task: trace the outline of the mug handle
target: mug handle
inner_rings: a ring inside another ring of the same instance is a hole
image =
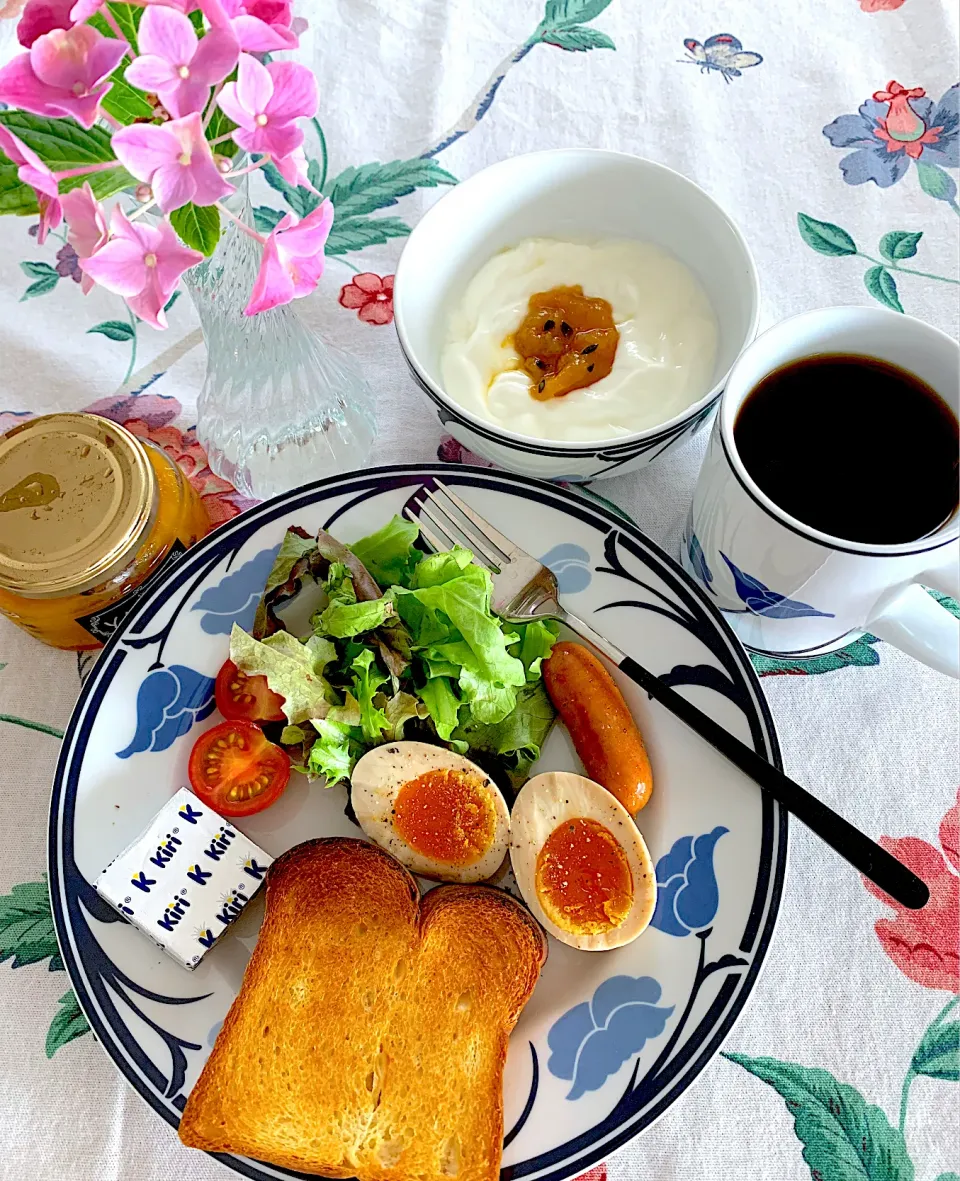
[[[896,592],[892,598],[882,601],[880,610],[866,625],[868,630],[937,671],[960,680],[960,620],[938,603],[923,587],[927,586],[960,600],[960,567],[954,554],[941,566],[918,574],[911,585]]]

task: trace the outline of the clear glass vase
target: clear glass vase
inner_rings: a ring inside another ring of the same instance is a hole
[[[320,478],[364,465],[376,433],[372,392],[351,361],[302,322],[291,304],[248,317],[243,314],[259,269],[263,247],[226,217],[215,254],[186,273],[185,281],[199,315],[207,350],[207,371],[198,403],[197,437],[206,450],[210,468],[248,496],[260,500]],[[237,192],[238,214],[250,225],[250,200],[245,186]]]

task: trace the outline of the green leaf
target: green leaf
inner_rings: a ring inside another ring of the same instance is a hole
[[[45,262],[41,261],[24,260],[20,264],[21,269],[27,276],[34,277],[55,276],[59,279],[59,275],[53,266]]]
[[[879,249],[882,256],[891,261],[899,260],[915,256],[917,252],[917,245],[924,232],[890,231],[881,238],[879,245]]]
[[[353,694],[360,708],[360,724],[364,740],[371,744],[379,742],[381,734],[389,725],[386,715],[373,701],[378,689],[390,678],[379,668],[372,648],[366,648],[350,663],[353,674]]]
[[[262,233],[268,233],[272,231],[279,222],[285,216],[283,212],[264,206],[258,206],[254,208],[254,218],[255,228]],[[325,253],[329,253],[328,249]]]
[[[371,246],[383,244],[392,238],[407,236],[411,232],[410,226],[397,217],[372,218],[361,216],[341,220],[335,219],[325,247],[325,254],[330,257],[364,249]]]
[[[174,229],[185,245],[199,251],[208,257],[213,254],[220,236],[221,229],[220,214],[217,205],[199,206],[192,203],[187,203],[169,214],[169,219]]]
[[[140,23],[144,11],[143,7],[131,4],[109,1],[107,6],[116,21],[121,31],[131,47],[135,56],[139,53],[137,38]]]
[[[803,1157],[816,1181],[914,1181],[914,1168],[901,1133],[891,1126],[881,1108],[867,1104],[855,1088],[839,1082],[828,1071],[770,1058],[728,1053],[725,1057],[743,1067],[771,1086],[781,1095],[794,1119],[795,1132],[803,1144]]]
[[[237,126],[220,108],[216,107],[205,132],[206,138],[211,141],[215,140],[235,130]],[[231,159],[239,150],[237,144],[231,140],[227,140],[217,145],[214,151]]]
[[[353,218],[396,204],[401,197],[411,194],[415,189],[456,184],[456,178],[433,160],[418,158],[387,163],[372,162],[357,168],[349,167],[332,180],[328,189],[328,196],[335,208],[337,218]]]
[[[263,594],[267,595],[288,581],[297,562],[317,548],[316,538],[312,536],[303,538],[288,528],[281,543],[264,587]]]
[[[312,746],[308,757],[307,768],[309,776],[325,776],[327,787],[349,777],[358,756],[362,749],[357,739],[358,729],[324,718],[313,723],[318,733],[318,739]]]
[[[817,220],[801,212],[797,216],[799,232],[808,246],[820,253],[829,256],[855,255],[858,249],[848,232],[833,223]]]
[[[10,893],[0,897],[0,963],[12,957],[12,967],[17,968],[50,958],[49,971],[62,971],[63,967],[56,939],[51,912],[47,880],[15,884]]]
[[[287,203],[298,218],[304,217],[318,205],[321,199],[317,194],[302,186],[293,186],[284,179],[273,163],[262,166],[261,172],[268,185],[283,196]]]
[[[498,755],[505,759],[513,770],[524,771],[540,756],[541,748],[556,716],[542,681],[524,687],[518,694],[515,709],[502,721],[495,724],[480,723],[475,720],[471,709],[467,709],[460,725],[453,735],[453,740],[465,740],[470,750],[483,751]]]
[[[592,20],[608,7],[610,0],[547,0],[542,25],[550,27],[571,26],[580,22]]]
[[[941,1023],[937,1018],[926,1031],[912,1058],[911,1069],[915,1074],[943,1080],[956,1082],[960,1081],[960,1021],[955,1020]]]
[[[129,322],[116,320],[109,320],[101,322],[87,330],[87,334],[101,334],[116,342],[127,342],[136,335],[134,328]]]
[[[811,675],[827,673],[848,667],[879,665],[880,658],[874,647],[879,641],[878,637],[866,634],[838,650],[814,657],[780,657],[751,654],[751,662],[758,675]]]
[[[285,631],[278,631],[260,643],[234,623],[230,641],[230,658],[240,670],[250,675],[265,675],[270,688],[284,698],[283,709],[289,724],[294,725],[309,720],[325,717],[333,694],[324,674],[326,666],[337,659],[336,647],[330,640],[312,637],[304,644]]]
[[[14,133],[49,166],[57,171],[73,169],[114,160],[109,133],[98,125],[88,131],[71,119],[42,117],[17,110],[0,111],[0,123]],[[16,166],[0,152],[0,214],[28,214],[37,212],[37,203],[32,189],[18,180]],[[86,175],[68,178],[61,182],[61,194],[88,182],[98,199],[103,199],[135,183],[134,179],[121,166]]]
[[[904,309],[900,301],[895,280],[892,274],[884,266],[873,266],[864,274],[864,283],[867,290],[875,299],[891,309],[902,313]]]
[[[54,272],[53,274],[43,276],[28,286],[21,297],[20,302],[46,294],[53,290],[57,286],[60,276]]]
[[[181,291],[179,289],[174,291],[170,298],[164,306],[163,310],[166,312],[172,308],[181,295]]]
[[[546,31],[541,38],[544,43],[549,44],[567,51],[587,51],[593,49],[616,49],[615,43],[605,34],[600,31],[584,26],[574,26],[567,28],[557,28]]]
[[[54,1017],[48,1031],[46,1041],[46,1055],[49,1060],[63,1046],[90,1031],[90,1027],[80,1008],[75,995],[71,989],[59,999],[60,1008]]]
[[[916,164],[919,183],[923,191],[935,199],[952,202],[957,194],[957,186],[952,177],[944,170],[937,165],[918,160]]]
[[[101,101],[101,107],[123,125],[129,125],[139,119],[152,120],[157,113],[146,99],[143,93],[125,80],[124,73],[130,62],[125,58],[111,75],[111,88]]]
[[[953,1171],[941,1173],[934,1181],[960,1181],[960,1175]]]
[[[445,676],[435,676],[430,678],[419,692],[429,715],[433,720],[439,737],[444,741],[449,741],[458,723],[459,700],[454,692],[450,678]]]
[[[956,617],[960,617],[960,604],[958,601],[947,594],[929,587],[925,587],[928,593]]]
[[[424,555],[414,545],[419,535],[419,527],[414,523],[396,515],[390,521],[374,533],[351,544],[350,548],[376,581],[383,587],[394,585],[409,586],[413,570]]]

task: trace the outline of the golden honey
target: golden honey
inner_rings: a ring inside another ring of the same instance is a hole
[[[34,637],[59,648],[78,650],[99,647],[114,630],[151,577],[209,531],[210,522],[201,500],[175,462],[164,452],[108,420],[89,414],[54,414],[33,419],[0,437],[0,611]]]

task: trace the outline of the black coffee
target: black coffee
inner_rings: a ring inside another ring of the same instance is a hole
[[[767,375],[747,397],[734,423],[734,441],[747,472],[772,501],[801,522],[839,538],[864,543],[893,544],[923,538],[949,519],[958,507],[958,419],[941,397],[922,380],[895,365],[859,355],[825,354],[794,361]]]

